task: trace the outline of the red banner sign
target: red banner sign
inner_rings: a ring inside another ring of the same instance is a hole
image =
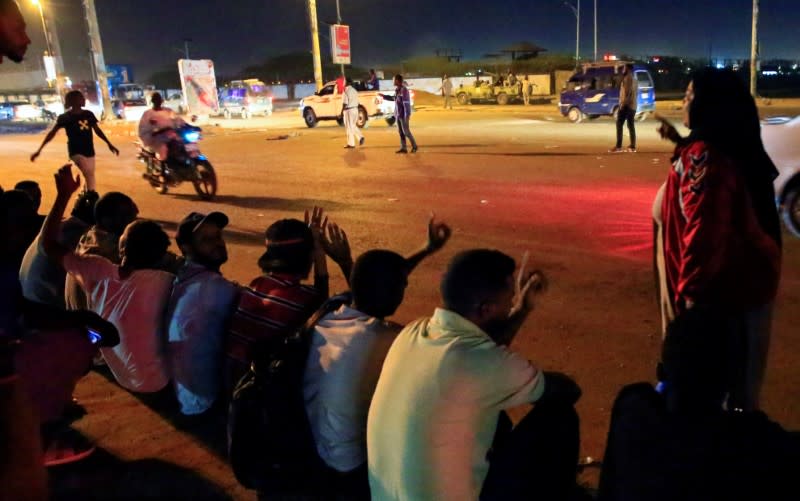
[[[334,64],[351,64],[351,52],[349,26],[345,25],[331,25],[331,45],[332,59]]]

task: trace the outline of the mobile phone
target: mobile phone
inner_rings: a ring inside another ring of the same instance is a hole
[[[92,345],[96,345],[100,342],[102,341],[102,336],[100,333],[89,328],[87,328],[88,335],[89,339],[92,344]]]

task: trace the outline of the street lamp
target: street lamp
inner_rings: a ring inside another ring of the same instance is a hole
[[[565,1],[564,5],[568,6],[573,12],[576,17],[576,52],[575,59],[576,69],[578,68],[579,62],[579,56],[580,24],[580,0],[577,0],[577,7]]]

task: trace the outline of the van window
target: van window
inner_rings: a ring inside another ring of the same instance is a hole
[[[638,82],[639,87],[648,88],[653,87],[653,83],[651,77],[647,71],[636,71],[635,76]]]

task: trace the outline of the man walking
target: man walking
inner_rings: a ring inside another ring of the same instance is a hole
[[[401,154],[407,154],[406,137],[410,140],[412,146],[411,153],[416,153],[418,149],[415,139],[411,133],[409,125],[411,110],[410,94],[408,88],[405,86],[403,76],[399,74],[394,76],[395,94],[395,113],[400,137],[401,147],[396,153]]]
[[[355,148],[356,138],[359,145],[363,145],[365,140],[357,124],[358,118],[358,109],[359,103],[358,94],[353,85],[352,79],[349,76],[346,80],[346,85],[343,96],[342,105],[342,114],[347,136],[347,142],[346,149],[350,149]]]
[[[633,65],[629,63],[624,67],[619,96],[619,106],[616,124],[616,146],[609,152],[636,152],[636,135],[634,121],[637,108],[637,84],[633,77]],[[630,144],[628,148],[624,150],[622,148],[622,132],[623,124],[627,121],[630,139]]]
[[[442,81],[442,86],[440,87],[444,100],[444,109],[452,109],[452,96],[453,86],[452,82],[447,74],[444,74]]]
[[[528,76],[526,75],[522,82],[522,89],[524,105],[529,105],[532,92],[533,85],[530,81]]]

